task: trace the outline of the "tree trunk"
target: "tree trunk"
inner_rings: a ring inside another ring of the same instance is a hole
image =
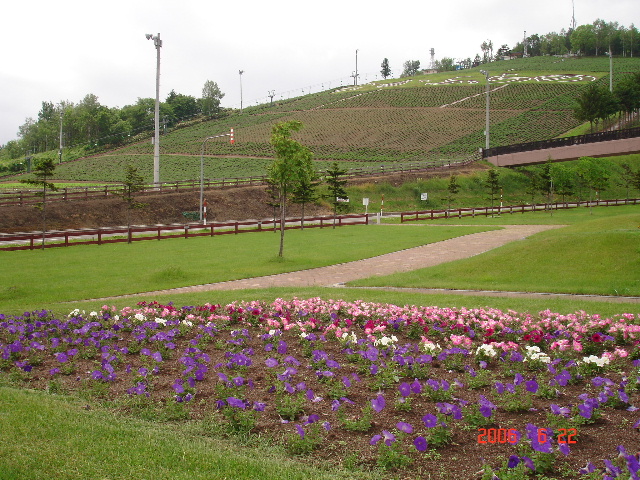
[[[283,257],[284,238],[285,232],[286,212],[285,203],[285,199],[282,195],[280,201],[281,205],[280,226],[280,245],[278,257]]]

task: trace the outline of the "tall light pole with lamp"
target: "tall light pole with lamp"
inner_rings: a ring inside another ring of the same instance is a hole
[[[160,145],[159,136],[159,107],[160,99],[159,101],[160,78],[160,49],[162,46],[162,42],[160,38],[160,32],[156,36],[149,34],[145,35],[147,40],[153,40],[157,53],[156,85],[155,111],[154,118],[154,184],[158,185],[160,182],[160,162],[159,143]]]
[[[240,113],[242,113],[243,109],[243,104],[242,85],[242,75],[244,72],[244,70],[239,70],[240,82]]]
[[[482,70],[479,72],[485,75],[486,81],[486,108],[485,131],[485,149],[488,150],[490,146],[490,90],[489,71]]]

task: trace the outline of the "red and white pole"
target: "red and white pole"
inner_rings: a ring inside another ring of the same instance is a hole
[[[204,225],[208,224],[207,223],[207,203],[206,198],[203,202],[203,217]]]
[[[232,127],[230,130],[230,144],[234,145],[233,144],[235,143],[234,136],[234,130]]]

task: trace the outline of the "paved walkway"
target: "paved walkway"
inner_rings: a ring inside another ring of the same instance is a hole
[[[281,274],[157,291],[127,296],[153,295],[221,290],[256,289],[275,287],[309,287],[314,286],[343,287],[346,282],[378,275],[381,276],[399,272],[411,271],[477,255],[511,242],[521,240],[536,233],[562,226],[558,225],[506,225],[503,229],[471,234],[443,241],[352,262]],[[379,287],[379,289],[417,292],[422,293],[446,293],[468,295],[544,298],[555,297],[630,303],[640,303],[640,297],[621,297],[590,295],[578,295],[520,292],[462,290],[419,288],[407,288]],[[381,225],[380,228],[398,228],[392,225]],[[415,228],[420,228],[419,224],[411,226]]]
[[[502,225],[503,229],[471,234],[430,244],[356,261],[311,269],[267,276],[148,292],[118,297],[120,298],[221,290],[258,289],[273,287],[309,287],[313,286],[344,287],[345,282],[376,276],[381,276],[424,268],[460,259],[468,258],[546,230],[563,227],[561,225]],[[640,297],[621,297],[594,295],[578,295],[545,293],[418,288],[374,287],[381,290],[414,292],[427,294],[444,293],[465,295],[543,298],[558,297],[624,303],[640,303]],[[380,228],[398,228],[393,225],[381,225]],[[419,228],[419,224],[405,226]]]

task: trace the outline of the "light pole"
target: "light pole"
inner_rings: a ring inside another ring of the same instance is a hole
[[[612,54],[611,47],[609,51],[610,65],[610,73],[609,84],[610,92],[613,92],[613,75],[612,58]]]
[[[479,71],[486,77],[486,111],[485,134],[485,149],[488,150],[490,145],[490,89],[489,72],[484,70]]]
[[[240,112],[242,115],[243,107],[242,82],[242,75],[244,72],[243,70],[239,70],[240,82]]]
[[[354,86],[357,86],[358,78],[358,49],[356,49],[355,64],[355,71],[354,82]]]
[[[148,40],[153,40],[157,53],[156,85],[155,111],[154,118],[154,184],[158,185],[160,182],[160,178],[159,171],[160,173],[159,134],[159,107],[160,99],[159,101],[160,78],[160,49],[162,46],[162,42],[160,38],[160,32],[156,36],[149,34],[145,35]]]

